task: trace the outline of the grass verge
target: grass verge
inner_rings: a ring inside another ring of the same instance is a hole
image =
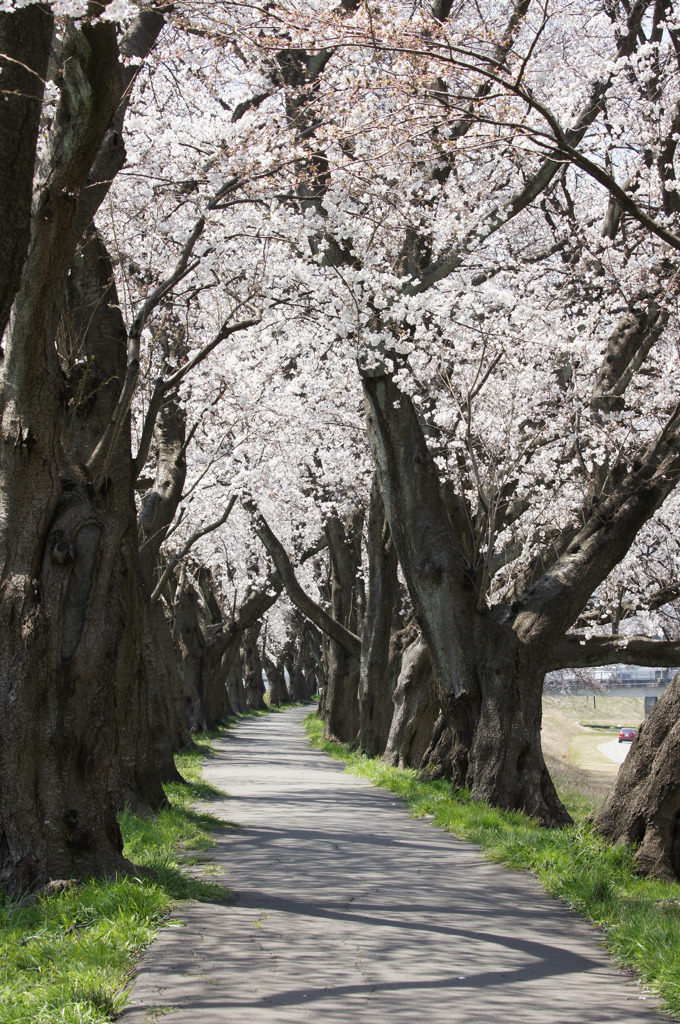
[[[126,811],[119,817],[125,841],[125,855],[136,864],[154,870],[154,879],[122,877],[114,880],[93,880],[52,895],[41,896],[33,903],[20,903],[0,898],[0,1024],[100,1024],[115,1018],[127,1000],[124,989],[136,956],[152,941],[173,905],[180,900],[222,901],[228,892],[219,884],[198,879],[182,872],[182,863],[195,862],[197,854],[215,844],[210,832],[223,823],[212,815],[192,810],[193,801],[217,795],[218,791],[201,780],[201,762],[210,745],[205,737],[197,737],[198,749],[177,757],[178,768],[189,785],[171,784],[166,789],[170,805],[153,818],[143,818]]]
[[[346,770],[403,797],[415,817],[432,816],[434,824],[443,827],[459,838],[478,843],[486,856],[511,868],[532,871],[550,893],[603,929],[607,945],[618,965],[635,971],[642,983],[656,993],[664,1010],[680,1017],[680,886],[641,877],[634,872],[631,848],[604,844],[581,817],[574,826],[558,830],[546,830],[522,813],[501,811],[470,799],[464,791],[453,792],[446,780],[424,781],[412,769],[396,769],[377,758],[368,758],[346,746],[323,740],[323,724],[315,713],[304,720],[312,744],[346,764]],[[569,810],[578,817],[582,810],[574,800]]]

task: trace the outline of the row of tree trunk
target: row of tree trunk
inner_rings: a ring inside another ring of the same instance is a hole
[[[456,549],[455,518],[449,510],[415,415],[403,428],[409,400],[393,397],[402,434],[399,445],[394,444],[395,422],[379,441],[393,446],[387,457],[377,450],[379,470],[373,484],[365,529],[367,592],[361,574],[362,513],[327,523],[326,534],[330,556],[326,603],[335,628],[306,603],[303,607],[327,633],[323,640],[327,673],[320,706],[327,738],[352,744],[395,765],[413,767],[430,776],[449,776],[454,787],[469,789],[472,796],[508,809],[521,809],[550,827],[571,821],[553,786],[541,751],[541,713],[543,682],[556,646],[536,624],[536,612],[517,629],[522,606],[494,614],[453,593],[460,607],[442,601],[441,590],[446,588],[447,560]],[[594,816],[595,827],[606,839],[631,841],[638,845],[637,861],[641,869],[669,879],[680,877],[680,782],[677,755],[680,673],[639,734],[609,798]],[[397,576],[400,563],[409,586],[412,608],[404,619],[404,595]],[[408,450],[411,441],[411,473],[393,468]],[[409,529],[404,510],[418,519],[418,528]],[[550,617],[539,605],[539,611],[559,628],[559,611]],[[462,633],[457,615],[468,626]]]
[[[212,728],[233,713],[264,706],[260,620],[283,589],[275,574],[228,615],[219,608],[207,574],[198,567],[193,576],[166,563],[161,549],[178,512],[186,475],[187,430],[176,387],[192,363],[187,357],[176,371],[165,358],[151,396],[137,452],[133,455],[130,407],[139,374],[141,333],[148,318],[184,275],[191,250],[206,221],[200,218],[171,276],[148,294],[129,328],[122,316],[111,259],[93,221],[125,157],[124,121],[134,81],[163,28],[166,15],[156,6],[137,12],[122,35],[110,20],[56,21],[50,5],[37,3],[0,15],[0,57],[5,91],[0,130],[0,202],[8,229],[0,238],[0,716],[0,886],[13,893],[35,888],[51,880],[133,870],[124,857],[115,811],[126,804],[147,813],[164,803],[163,782],[178,777],[172,754],[189,743],[192,730]],[[312,640],[305,634],[271,670],[275,704],[318,686]],[[50,60],[59,63],[59,99],[50,122],[44,122],[43,93]],[[167,350],[182,358],[182,339],[167,307]],[[225,324],[205,353],[230,333],[252,323]],[[143,476],[148,460],[154,464],[153,479]]]

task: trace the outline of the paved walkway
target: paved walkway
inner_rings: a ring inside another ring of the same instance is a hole
[[[413,819],[395,797],[343,772],[343,766],[308,746],[301,724],[307,709],[298,709],[246,721],[217,745],[217,754],[208,761],[205,776],[231,795],[209,809],[241,826],[222,834],[214,857],[235,897],[228,905],[193,904],[182,907],[145,956],[128,1007],[120,1019],[126,1024],[140,1024],[167,1017],[174,1024],[366,1024],[470,1024],[657,1024],[665,1020],[635,985],[613,967],[601,947],[598,932],[547,896],[530,875],[507,870],[484,860],[473,845],[460,842],[421,819]]]
[[[598,744],[598,749],[615,764],[621,765],[627,756],[631,748],[631,742],[619,742],[617,738],[604,743]]]

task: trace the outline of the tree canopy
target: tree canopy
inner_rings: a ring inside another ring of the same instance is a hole
[[[109,805],[131,797],[158,802],[162,732],[187,733],[175,663],[205,722],[204,677],[216,680],[215,717],[240,699],[229,680],[262,678],[258,643],[272,654],[270,675],[292,680],[291,629],[310,680],[323,662],[327,732],[404,758],[406,707],[417,689],[422,726],[414,761],[438,765],[474,795],[559,825],[567,820],[540,753],[540,705],[544,675],[553,669],[621,663],[675,666],[680,660],[676,618],[680,401],[677,393],[680,202],[674,162],[680,135],[680,21],[673,1],[564,0],[403,4],[342,0],[336,7],[305,0],[268,6],[214,2],[6,2],[0,4],[1,192],[9,230],[0,246],[0,320],[3,328],[0,535],[2,539],[0,685],[3,713],[30,736],[31,803],[51,797],[73,870],[111,870],[121,859]],[[0,849],[9,849],[0,877],[15,886],[34,884],[55,868],[26,851],[51,845],[38,816],[11,824],[20,782],[9,744]],[[72,737],[55,773],[64,783],[55,795],[52,744],[60,731]],[[100,687],[84,720],[78,703],[94,672]],[[127,739],[120,706],[145,726]],[[83,781],[95,757],[101,763],[96,784]],[[49,710],[37,729],[32,710],[38,700]],[[83,785],[92,787],[88,812],[81,808]]]

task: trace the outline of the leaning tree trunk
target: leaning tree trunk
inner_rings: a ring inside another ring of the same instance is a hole
[[[640,729],[626,758],[619,770],[615,785],[602,805],[593,815],[596,832],[613,842],[625,841],[636,845],[635,863],[643,873],[670,880],[680,880],[680,673],[677,673],[670,685]]]
[[[523,810],[551,827],[571,821],[555,790],[544,762],[540,739],[543,677],[550,656],[545,641],[522,640],[512,628],[512,615],[480,608],[464,545],[448,515],[435,465],[412,403],[383,372],[364,376],[368,434],[390,528],[414,605],[414,612],[431,656],[442,714],[455,740],[448,752],[455,785],[468,788],[472,796],[506,809]]]
[[[365,613],[362,625],[359,693],[360,715],[359,744],[368,756],[377,756],[385,751],[392,721],[392,683],[389,670],[390,642],[394,607],[398,591],[398,563],[377,480],[374,476],[371,491],[367,526],[368,590]]]

